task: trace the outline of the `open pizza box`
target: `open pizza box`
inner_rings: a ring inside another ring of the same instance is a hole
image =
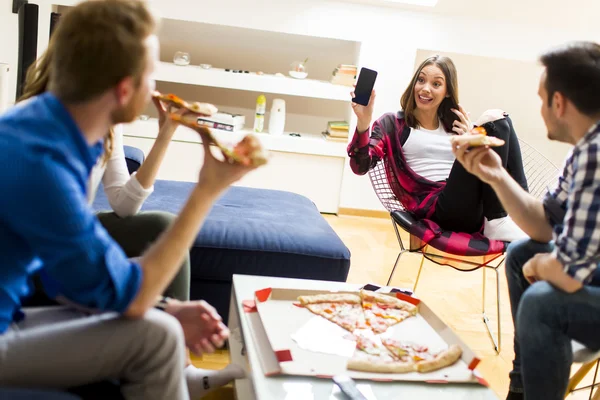
[[[330,292],[324,291],[266,288],[255,293],[255,299],[242,301],[251,332],[259,352],[263,371],[266,376],[281,375],[311,376],[319,378],[330,378],[339,374],[344,374],[354,379],[362,379],[378,381],[413,381],[433,383],[470,383],[488,385],[474,369],[480,361],[473,352],[425,303],[416,298],[400,293],[386,293],[418,306],[418,314],[391,327],[381,336],[414,342],[428,346],[432,351],[445,350],[449,345],[456,344],[462,348],[462,357],[454,364],[439,370],[426,373],[413,372],[405,373],[376,373],[347,370],[347,363],[354,353],[356,345],[346,330],[299,305],[298,296],[331,293],[359,293],[350,291]]]

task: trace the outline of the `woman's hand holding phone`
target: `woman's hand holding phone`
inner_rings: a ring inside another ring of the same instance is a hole
[[[357,125],[357,132],[362,133],[367,132],[370,127],[373,115],[374,104],[376,96],[375,90],[372,90],[368,105],[366,106],[361,105],[351,101],[352,108],[358,120]],[[352,99],[356,96],[353,90],[351,94]]]

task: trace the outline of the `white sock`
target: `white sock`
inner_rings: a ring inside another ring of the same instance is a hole
[[[522,231],[509,215],[505,217],[491,220],[484,219],[484,236],[490,239],[510,242],[528,237],[526,233]]]
[[[235,379],[240,379],[246,376],[245,372],[242,367],[235,364],[229,364],[228,366],[220,370],[209,370],[197,368],[192,365],[188,365],[185,369],[185,375],[189,393],[191,400],[198,400],[210,392],[229,383]]]

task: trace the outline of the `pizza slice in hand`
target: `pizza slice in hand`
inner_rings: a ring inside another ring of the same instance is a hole
[[[188,102],[184,100],[173,94],[163,94],[157,91],[152,92],[152,96],[168,106],[169,108],[173,107],[177,109],[185,109],[191,113],[196,115],[205,116],[211,116],[219,111],[214,105],[208,103],[194,102]],[[196,116],[192,115],[189,118],[194,121],[196,120]]]
[[[333,294],[326,294],[307,296],[301,296],[297,298],[303,306],[313,313],[325,318],[351,332],[357,329],[366,327],[360,296],[353,294],[331,293]]]
[[[470,147],[488,146],[493,147],[499,147],[504,145],[505,141],[496,137],[487,135],[487,131],[482,127],[474,127],[470,133],[459,135],[454,135],[450,137],[450,140],[453,145],[461,145],[466,144]]]
[[[389,327],[401,322],[408,318],[416,315],[418,310],[415,305],[391,296],[365,290],[361,290],[360,294],[367,324],[377,334],[385,332]]]
[[[232,148],[226,146],[219,142],[213,134],[210,129],[197,123],[197,116],[193,114],[185,114],[169,113],[169,118],[208,137],[211,142],[217,146],[227,161],[244,165],[257,167],[268,163],[268,153],[263,147],[257,137],[252,134],[248,134]],[[208,104],[206,103],[196,103],[199,104]]]

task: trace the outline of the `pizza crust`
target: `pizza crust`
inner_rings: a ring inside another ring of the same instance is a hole
[[[404,310],[408,312],[412,316],[416,315],[418,310],[417,306],[405,301],[399,299],[395,297],[383,294],[365,290],[361,290],[360,295],[363,301],[374,303],[382,303],[395,308]]]
[[[333,293],[329,294],[324,294],[305,296],[299,296],[298,301],[304,305],[308,304],[325,303],[344,303],[361,304],[361,298],[357,295],[353,294],[339,293]]]
[[[415,371],[415,364],[410,361],[402,362],[404,361],[383,361],[374,356],[368,357],[355,356],[348,361],[347,366],[347,370],[352,370],[365,372],[386,373],[406,373]]]
[[[454,364],[455,362],[459,360],[462,354],[462,349],[458,345],[454,344],[447,349],[439,353],[431,360],[421,361],[416,364],[416,370],[421,373],[429,372],[441,369]]]
[[[194,102],[187,102],[175,95],[171,94],[163,94],[155,90],[152,95],[152,96],[157,99],[164,103],[174,106],[178,108],[184,108],[194,113],[204,116],[211,116],[219,111],[214,105],[208,103]]]

